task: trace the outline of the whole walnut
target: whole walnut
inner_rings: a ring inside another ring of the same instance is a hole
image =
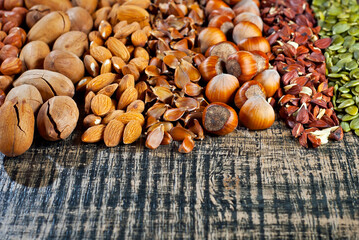
[[[71,98],[66,96],[56,96],[46,101],[40,109],[37,118],[37,127],[40,134],[45,140],[52,141],[56,141],[65,139],[70,136],[76,127],[79,117],[79,111],[75,101]]]
[[[88,46],[89,44],[87,35],[83,32],[79,31],[71,31],[66,33],[65,33],[58,38],[55,42],[53,46],[53,50],[61,50],[68,51],[73,53],[77,56],[80,57],[88,50]]]
[[[44,61],[44,69],[60,73],[64,75],[70,79],[74,83],[76,83],[82,79],[84,75],[85,71],[84,65],[80,58],[78,57],[74,54],[70,52],[61,50],[55,50],[48,54]]]
[[[24,46],[21,52],[19,57],[22,62],[23,72],[27,70],[36,69],[41,69],[43,68],[43,64],[46,57],[50,52],[50,48],[49,47],[45,42],[41,41],[32,41],[34,42],[30,42]]]
[[[92,17],[89,12],[85,9],[81,7],[75,7],[70,9],[65,13],[67,13],[70,19],[71,23],[71,31],[81,31],[87,34],[92,30],[93,26],[93,21]]]
[[[35,5],[29,9],[29,11],[26,16],[26,23],[29,28],[31,28],[42,18],[51,12],[51,10],[48,6],[44,5]]]

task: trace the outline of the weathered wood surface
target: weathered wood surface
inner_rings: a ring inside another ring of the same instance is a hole
[[[198,144],[195,150],[189,155],[177,154],[177,144],[154,151],[145,150],[143,140],[134,145],[108,149],[101,145],[80,145],[79,134],[64,142],[46,143],[38,139],[30,151],[23,156],[15,159],[0,157],[0,239],[87,239],[91,238],[106,239],[110,238],[127,239],[248,239],[280,238],[323,239],[355,239],[359,237],[359,165],[358,150],[359,138],[350,134],[345,136],[345,141],[330,144],[315,150],[301,148],[281,122],[269,130],[260,132],[241,130],[226,137],[217,138],[211,137]]]

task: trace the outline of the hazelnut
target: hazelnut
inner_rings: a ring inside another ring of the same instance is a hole
[[[37,118],[37,125],[40,135],[45,139],[49,141],[55,141],[65,139],[71,135],[75,128],[77,124],[79,117],[79,111],[75,101],[71,98],[66,96],[55,96],[43,104],[39,111]]]
[[[7,59],[7,58],[16,57],[17,57],[18,53],[19,53],[19,49],[17,47],[10,45],[6,45],[3,47],[2,48],[0,52],[0,60],[1,62]]]
[[[8,58],[4,61],[3,62],[0,67],[0,70],[2,74],[10,76],[13,75],[15,75],[21,72],[22,67],[22,63],[20,59],[15,57],[10,57],[12,58]]]

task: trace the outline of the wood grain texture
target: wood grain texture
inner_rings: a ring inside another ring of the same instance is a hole
[[[242,129],[226,137],[209,137],[202,142],[198,142],[194,151],[188,155],[177,154],[178,145],[162,147],[155,152],[144,148],[144,139],[133,145],[108,149],[102,144],[81,145],[79,139],[80,130],[65,142],[47,143],[39,139],[27,153],[19,158],[11,159],[0,156],[0,239],[87,239],[91,238],[106,239],[110,238],[125,239],[242,239],[289,238],[310,239],[356,239],[359,235],[359,161],[357,148],[359,139],[348,133],[343,142],[333,142],[318,149],[303,149],[281,122],[277,122],[270,130],[258,132],[252,132]]]

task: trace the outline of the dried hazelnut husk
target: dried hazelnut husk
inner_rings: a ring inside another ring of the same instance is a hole
[[[6,97],[5,102],[10,101],[16,101],[21,102],[26,101],[32,108],[34,113],[38,113],[37,112],[43,103],[43,101],[40,93],[37,88],[31,85],[25,84],[14,88],[10,90]]]
[[[44,5],[35,5],[29,9],[29,11],[26,16],[26,23],[29,28],[31,28],[42,18],[51,12],[51,10],[48,6]]]
[[[66,139],[74,130],[77,124],[79,117],[79,111],[75,101],[71,98],[66,96],[55,96],[43,104],[39,111],[37,118],[37,125],[40,135],[45,139],[49,141],[54,141]]]
[[[22,70],[23,72],[27,70],[36,69],[42,69],[43,67],[45,57],[50,53],[50,49],[48,45],[45,42],[41,41],[32,41],[34,42],[30,42],[24,46],[21,52],[19,57],[23,64],[22,65]]]
[[[67,13],[70,19],[71,23],[71,31],[81,31],[87,34],[92,30],[93,26],[93,20],[89,12],[85,9],[81,7],[73,7],[75,8],[71,8],[65,13]]]
[[[33,141],[35,120],[34,114],[31,107],[28,103],[24,102],[9,101],[4,103],[0,110],[0,116],[2,116],[0,123],[0,151],[7,156],[12,157],[18,156],[26,152],[30,147]]]

